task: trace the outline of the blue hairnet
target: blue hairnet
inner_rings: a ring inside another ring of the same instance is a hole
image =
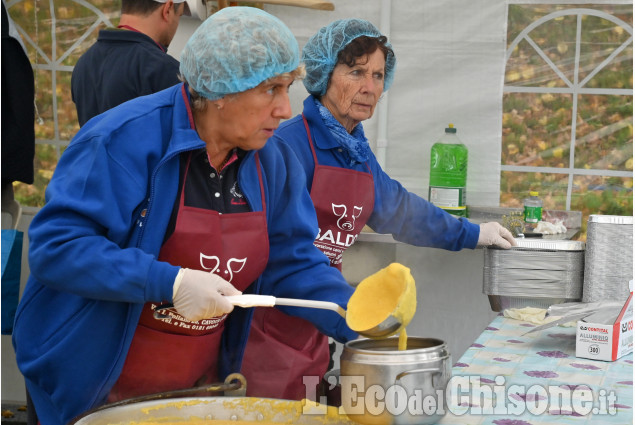
[[[337,20],[322,28],[308,40],[302,51],[302,60],[306,67],[306,76],[303,82],[309,93],[318,96],[324,95],[332,72],[337,63],[338,54],[352,41],[360,36],[377,37],[383,36],[378,29],[368,21],[356,18]],[[386,59],[385,73],[383,90],[387,91],[392,84],[396,59],[394,55],[389,53]],[[387,41],[386,46],[393,48]]]
[[[295,70],[299,64],[299,47],[297,41],[287,26],[277,18],[257,8],[249,7],[227,7],[211,15],[200,25],[187,42],[181,56],[180,65],[180,72],[189,85],[199,94],[211,100],[218,99],[228,94],[242,92],[255,87],[267,79],[277,75]]]

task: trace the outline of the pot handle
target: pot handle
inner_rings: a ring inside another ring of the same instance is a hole
[[[422,369],[415,369],[402,372],[397,375],[395,379],[395,382],[399,381],[402,378],[408,375],[419,373],[431,373],[432,375],[441,374],[442,370],[439,368],[424,368]]]
[[[84,417],[99,411],[107,409],[141,402],[171,398],[176,398],[188,396],[193,396],[197,394],[209,392],[223,392],[225,396],[245,396],[247,383],[246,379],[241,373],[233,373],[227,376],[223,383],[214,383],[206,385],[178,390],[169,391],[146,395],[122,400],[112,403],[103,405],[82,414],[71,421],[69,425],[74,424]]]

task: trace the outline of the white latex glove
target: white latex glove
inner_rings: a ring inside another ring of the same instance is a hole
[[[490,222],[486,223],[480,224],[480,231],[477,246],[487,246],[494,245],[506,249],[517,245],[516,241],[510,231],[509,231],[497,222]]]
[[[230,283],[219,276],[213,273],[190,269],[182,268],[175,279],[173,290],[173,304],[178,313],[188,320],[194,322],[208,318],[220,316],[233,310],[233,305],[223,297],[226,295],[240,295],[241,293]]]

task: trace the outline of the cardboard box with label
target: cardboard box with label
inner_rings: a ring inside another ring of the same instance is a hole
[[[576,339],[576,357],[607,361],[614,361],[633,351],[633,309],[632,302],[633,294],[632,291],[616,318],[615,313],[605,312],[590,315],[577,322]]]

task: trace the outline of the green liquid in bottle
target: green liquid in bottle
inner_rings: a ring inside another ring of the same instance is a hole
[[[450,125],[443,138],[432,146],[430,161],[429,201],[453,215],[463,217],[467,217],[466,204],[466,191],[468,150],[455,135],[455,129]],[[447,131],[454,130],[454,132]]]

